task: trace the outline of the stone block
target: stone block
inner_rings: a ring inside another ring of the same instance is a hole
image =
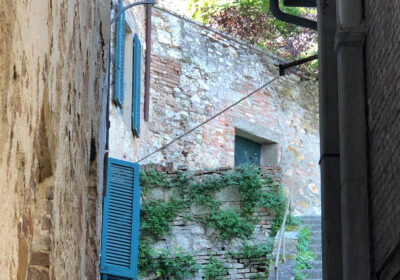
[[[198,253],[196,252],[204,251],[208,251],[208,249],[212,246],[209,240],[205,238],[199,237],[195,237],[193,240],[193,252]]]
[[[50,230],[52,227],[52,223],[51,219],[46,216],[42,216],[41,221],[41,229],[44,230]]]
[[[51,247],[51,242],[50,235],[46,232],[42,232],[39,234],[40,233],[36,233],[33,239],[32,245],[32,249],[35,251],[50,251]]]
[[[35,265],[45,267],[49,267],[50,263],[49,258],[49,253],[47,252],[32,252],[31,255],[31,265]]]
[[[216,193],[215,192],[214,199],[221,202],[231,202],[240,201],[240,195],[239,191],[237,187],[229,186],[225,188],[224,188],[220,191]]]
[[[33,267],[29,267],[28,271],[28,275],[27,279],[32,280],[49,280],[49,272],[46,270]]]

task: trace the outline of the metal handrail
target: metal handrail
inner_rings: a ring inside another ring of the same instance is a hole
[[[279,257],[280,255],[281,245],[282,247],[282,259],[284,263],[286,262],[286,258],[285,249],[286,251],[285,244],[285,236],[284,238],[285,233],[285,229],[286,219],[289,211],[289,207],[291,200],[289,195],[289,197],[287,203],[283,221],[281,227],[279,240],[276,258],[275,263],[275,268],[274,266],[275,274],[275,280],[278,280]]]

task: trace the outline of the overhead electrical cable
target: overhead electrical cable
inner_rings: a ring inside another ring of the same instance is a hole
[[[278,79],[279,79],[280,75],[271,80],[261,86],[248,94],[229,106],[224,109],[211,117],[203,122],[192,128],[178,137],[172,140],[163,146],[155,150],[154,151],[138,160],[136,163],[138,163],[151,156],[158,152],[162,151],[163,150],[175,142],[199,128],[214,119],[227,111],[243,101],[250,97],[264,88]]]

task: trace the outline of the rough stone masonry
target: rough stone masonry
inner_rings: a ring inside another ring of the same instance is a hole
[[[150,121],[146,123],[142,120],[141,134],[139,138],[133,137],[130,126],[124,123],[124,115],[120,114],[113,104],[111,108],[111,123],[110,144],[111,156],[133,162],[162,146],[191,128],[204,121],[279,74],[274,64],[281,62],[277,57],[220,32],[206,27],[194,21],[181,17],[159,8],[153,8]],[[176,166],[183,165],[192,170],[233,166],[235,134],[241,133],[263,143],[274,143],[276,150],[276,160],[272,165],[280,165],[283,170],[283,183],[292,195],[297,214],[305,214],[320,213],[320,198],[319,151],[317,78],[300,70],[279,79],[268,87],[192,133],[141,163],[160,163],[173,162]]]
[[[0,156],[0,214],[0,279],[36,280],[57,279],[96,279],[98,275],[98,260],[100,240],[102,189],[102,173],[105,132],[106,70],[108,54],[110,4],[103,1],[54,0],[50,1],[31,0],[27,1],[1,1],[0,8],[1,37],[0,44],[0,117],[1,121],[0,140],[1,149]]]

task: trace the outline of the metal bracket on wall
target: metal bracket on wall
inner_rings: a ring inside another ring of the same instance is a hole
[[[285,74],[285,70],[292,67],[306,63],[316,59],[318,59],[318,54],[317,54],[305,58],[288,63],[284,64],[279,64],[278,66],[279,70],[279,74],[280,76],[284,76]]]
[[[124,8],[117,12],[117,13],[114,18],[110,21],[110,25],[112,25],[117,18],[123,13],[127,10],[135,6],[142,5],[154,5],[156,4],[155,0],[149,0],[147,1],[142,1],[133,3],[126,6]]]
[[[284,6],[293,7],[317,7],[317,3],[316,0],[283,0],[283,2]]]

